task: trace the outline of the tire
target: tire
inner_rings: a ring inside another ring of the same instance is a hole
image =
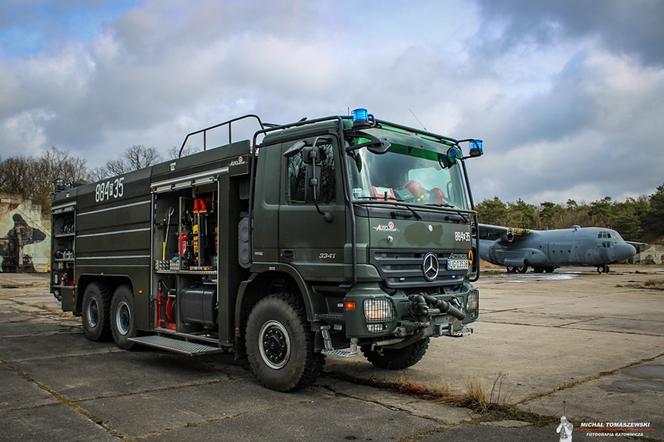
[[[91,283],[85,288],[82,305],[82,324],[85,337],[90,340],[95,341],[102,341],[109,340],[111,334],[109,322],[109,314],[111,298],[110,289],[103,284]]]
[[[110,312],[110,322],[113,338],[117,346],[127,350],[131,350],[135,346],[134,342],[129,341],[129,338],[136,335],[136,322],[133,293],[129,286],[123,285],[117,288],[113,295]]]
[[[412,366],[419,362],[425,354],[429,346],[430,338],[426,338],[400,349],[384,349],[380,352],[370,349],[370,347],[364,346],[361,349],[366,359],[370,362],[377,368],[392,370],[401,370]]]
[[[314,334],[309,331],[309,326],[303,306],[292,293],[277,293],[261,299],[251,310],[246,327],[246,346],[248,361],[257,380],[265,387],[278,391],[287,392],[302,388],[313,383],[319,374],[324,363],[324,356],[314,352]]]
[[[534,267],[534,270],[533,268],[534,273],[543,273],[544,271],[545,270],[541,267]]]
[[[506,269],[507,273],[516,273],[517,269],[516,267],[512,266],[506,266]]]
[[[524,264],[524,266],[516,268],[519,273],[526,273],[528,270],[528,266],[525,266]]]
[[[549,267],[545,268],[546,273],[553,273],[555,269],[555,267]]]

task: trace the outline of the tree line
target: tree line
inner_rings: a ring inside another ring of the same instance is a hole
[[[153,147],[148,147],[141,145],[134,145],[125,150],[119,158],[107,161],[103,166],[92,168],[88,167],[85,159],[71,154],[57,148],[53,147],[36,156],[13,156],[0,160],[0,193],[18,195],[25,199],[41,205],[43,214],[49,213],[56,179],[63,179],[67,184],[93,182],[139,169],[155,164],[162,160],[160,153]],[[177,156],[178,149],[173,148],[168,151],[169,157],[173,158]]]
[[[480,223],[535,229],[547,229],[568,228],[574,225],[605,227],[617,230],[626,240],[649,242],[664,238],[664,184],[657,188],[653,194],[640,196],[636,198],[628,198],[623,201],[614,201],[610,196],[588,203],[569,199],[564,205],[547,201],[537,204],[528,203],[520,199],[504,202],[497,197],[486,199],[476,205]]]
[[[617,230],[626,239],[637,241],[652,241],[664,237],[664,183],[653,194],[617,201],[607,197],[588,203],[569,200],[564,204],[545,201],[538,204],[527,203],[521,199],[505,202],[496,197],[482,201],[475,206],[481,223],[536,229],[566,228],[573,225],[607,227]],[[153,165],[161,161],[162,157],[156,148],[136,145],[125,150],[119,158],[107,161],[102,167],[89,168],[85,159],[53,147],[38,156],[14,156],[0,160],[0,193],[17,195],[41,205],[43,212],[48,213],[50,209],[55,180],[61,178],[67,183],[93,182]],[[173,147],[166,153],[170,159],[178,156],[179,148]],[[184,155],[195,152],[187,146]]]

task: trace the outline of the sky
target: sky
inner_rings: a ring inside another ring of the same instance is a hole
[[[92,168],[117,157],[130,145],[155,146],[166,158],[168,149],[180,144],[187,132],[247,113],[256,113],[269,123],[285,123],[307,118],[348,113],[348,108],[365,107],[379,118],[459,138],[483,138],[486,155],[467,164],[476,201],[496,196],[504,200],[549,201],[589,201],[607,196],[617,199],[651,193],[664,182],[664,81],[664,0],[573,0],[539,1],[525,0],[343,1],[277,1],[1,0],[0,17],[0,156],[35,155],[52,145],[85,158]],[[245,124],[237,134],[253,129]]]

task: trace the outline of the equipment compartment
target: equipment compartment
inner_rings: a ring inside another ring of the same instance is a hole
[[[153,257],[153,305],[155,330],[191,336],[214,337],[218,335],[217,325],[218,305],[217,294],[218,254],[219,250],[218,235],[218,201],[217,182],[201,185],[175,189],[154,194]]]

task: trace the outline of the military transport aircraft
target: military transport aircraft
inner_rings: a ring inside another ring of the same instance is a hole
[[[568,229],[538,230],[523,229],[484,224],[480,224],[480,242],[479,253],[481,258],[494,264],[506,266],[508,273],[525,273],[531,266],[536,273],[552,272],[558,267],[566,265],[596,266],[599,273],[609,273],[609,264],[629,259],[637,252],[637,247],[646,244],[624,241],[617,231],[606,228],[574,226]]]

